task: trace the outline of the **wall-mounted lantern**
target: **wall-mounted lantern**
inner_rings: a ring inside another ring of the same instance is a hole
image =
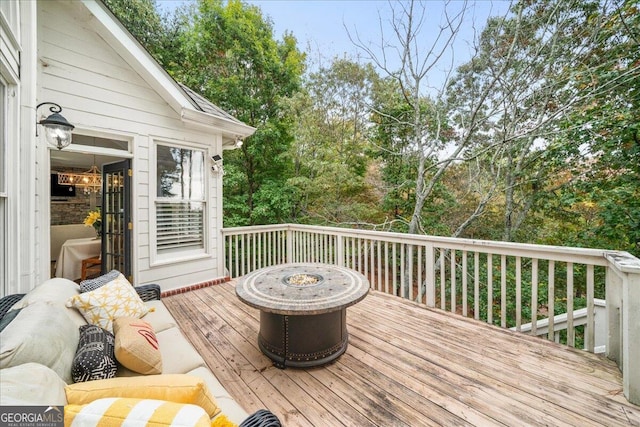
[[[51,102],[44,102],[37,105],[36,110],[36,120],[38,108],[44,105],[52,105],[49,109],[52,114],[36,123],[43,126],[45,130],[45,136],[48,143],[60,150],[68,146],[72,140],[72,131],[75,126],[68,122],[60,113],[62,109],[58,104]],[[36,136],[38,135],[36,127]]]

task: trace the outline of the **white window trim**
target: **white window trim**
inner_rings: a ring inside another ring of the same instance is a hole
[[[208,159],[210,158],[209,147],[205,145],[192,142],[177,141],[167,138],[151,138],[150,143],[149,160],[149,245],[150,267],[162,266],[189,261],[211,258],[214,254],[210,245],[209,233],[209,221],[211,205],[210,174],[207,173],[208,167]],[[203,248],[163,254],[158,254],[157,249],[157,230],[156,203],[160,199],[157,195],[156,189],[157,181],[157,149],[158,145],[180,148],[202,151],[204,155],[204,194],[203,201],[204,205],[203,222]]]
[[[0,128],[2,132],[0,142],[3,146],[4,155],[0,160],[0,172],[3,176],[3,185],[0,189],[0,196],[4,204],[4,211],[0,218],[0,232],[4,237],[0,243],[0,280],[0,296],[20,292],[15,287],[15,279],[16,271],[15,266],[17,262],[15,251],[10,250],[17,241],[18,237],[16,221],[13,211],[16,202],[14,198],[15,190],[15,182],[10,182],[9,177],[15,166],[12,160],[17,155],[15,144],[10,144],[9,141],[19,141],[19,135],[17,131],[18,126],[11,126],[17,122],[19,108],[16,94],[18,87],[15,81],[11,79],[11,75],[7,75],[5,67],[0,67],[0,83],[3,88],[3,95],[0,99],[2,106],[0,110]]]

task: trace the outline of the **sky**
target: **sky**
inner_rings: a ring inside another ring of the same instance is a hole
[[[327,64],[329,60],[337,56],[363,57],[367,60],[367,54],[355,46],[349,37],[358,38],[379,54],[382,36],[387,44],[395,41],[390,22],[392,21],[392,8],[398,9],[399,3],[385,0],[244,0],[248,3],[260,7],[264,15],[272,20],[276,39],[280,39],[286,30],[293,33],[298,42],[299,49],[307,52],[311,69],[316,68],[320,64]],[[470,1],[459,38],[454,47],[454,55],[448,52],[433,74],[444,73],[444,69],[450,68],[450,64],[460,65],[470,58],[470,45],[474,35],[474,22],[477,32],[481,29],[489,15],[502,15],[508,10],[509,2],[505,0]],[[440,28],[444,23],[445,0],[428,0],[422,3],[426,6],[424,24],[419,36],[418,43],[423,53],[428,51],[436,39]],[[170,10],[181,4],[191,1],[157,0],[161,8]],[[460,10],[463,4],[462,0],[451,0],[446,10],[454,13]],[[388,57],[392,68],[397,68],[399,63],[394,54]],[[431,84],[438,85],[443,76],[433,76]]]

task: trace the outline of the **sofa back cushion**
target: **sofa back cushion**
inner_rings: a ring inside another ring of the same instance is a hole
[[[52,278],[44,282],[26,294],[13,308],[22,308],[27,306],[36,302],[49,302],[58,304],[60,307],[64,307],[65,303],[72,297],[79,294],[79,286],[72,281],[64,278]],[[68,309],[66,312],[74,322],[78,326],[85,324],[86,322],[78,310],[72,309]]]
[[[0,385],[0,406],[54,406],[64,405],[67,404],[64,388],[66,385],[56,372],[43,365],[35,363],[26,363],[20,365],[8,368],[2,370]]]
[[[31,362],[42,364],[50,368],[58,374],[61,379],[67,383],[71,382],[71,368],[76,349],[79,341],[79,333],[77,325],[72,321],[64,307],[55,303],[41,301],[30,304],[22,309],[15,318],[0,334],[0,369],[12,367]]]

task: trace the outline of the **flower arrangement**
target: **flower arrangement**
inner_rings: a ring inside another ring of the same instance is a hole
[[[87,216],[84,221],[84,226],[91,226],[95,229],[98,236],[101,232],[102,222],[100,208],[95,208],[97,209],[89,211]]]

